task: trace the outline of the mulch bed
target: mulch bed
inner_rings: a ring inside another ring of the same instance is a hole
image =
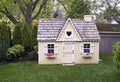
[[[8,60],[4,58],[1,58],[0,61],[0,65],[8,64],[11,63],[18,62],[31,61],[37,61],[37,58],[33,59],[32,59],[27,55],[19,58],[15,58],[14,60]]]

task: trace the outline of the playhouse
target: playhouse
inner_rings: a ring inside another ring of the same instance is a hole
[[[92,16],[90,15],[86,15],[85,14],[84,19],[70,19],[72,18],[64,19],[41,19],[39,20],[38,29],[37,39],[38,41],[38,63],[41,64],[95,64],[99,63],[99,45],[100,37],[95,23]]]

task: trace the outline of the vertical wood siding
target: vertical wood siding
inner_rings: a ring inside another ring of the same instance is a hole
[[[113,47],[113,46],[116,42],[120,41],[120,35],[100,35],[101,38],[100,43],[100,53],[112,53]]]

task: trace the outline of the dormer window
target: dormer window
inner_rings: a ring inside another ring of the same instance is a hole
[[[73,38],[73,34],[72,30],[66,30],[65,34],[66,38]]]

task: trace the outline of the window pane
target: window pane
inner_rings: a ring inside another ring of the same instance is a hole
[[[84,49],[84,53],[89,53],[90,51],[90,49]]]
[[[48,47],[48,53],[54,53],[54,44],[48,44],[47,49]]]
[[[90,44],[84,44],[84,48],[90,48]]]
[[[90,48],[90,44],[87,44],[87,48]]]

